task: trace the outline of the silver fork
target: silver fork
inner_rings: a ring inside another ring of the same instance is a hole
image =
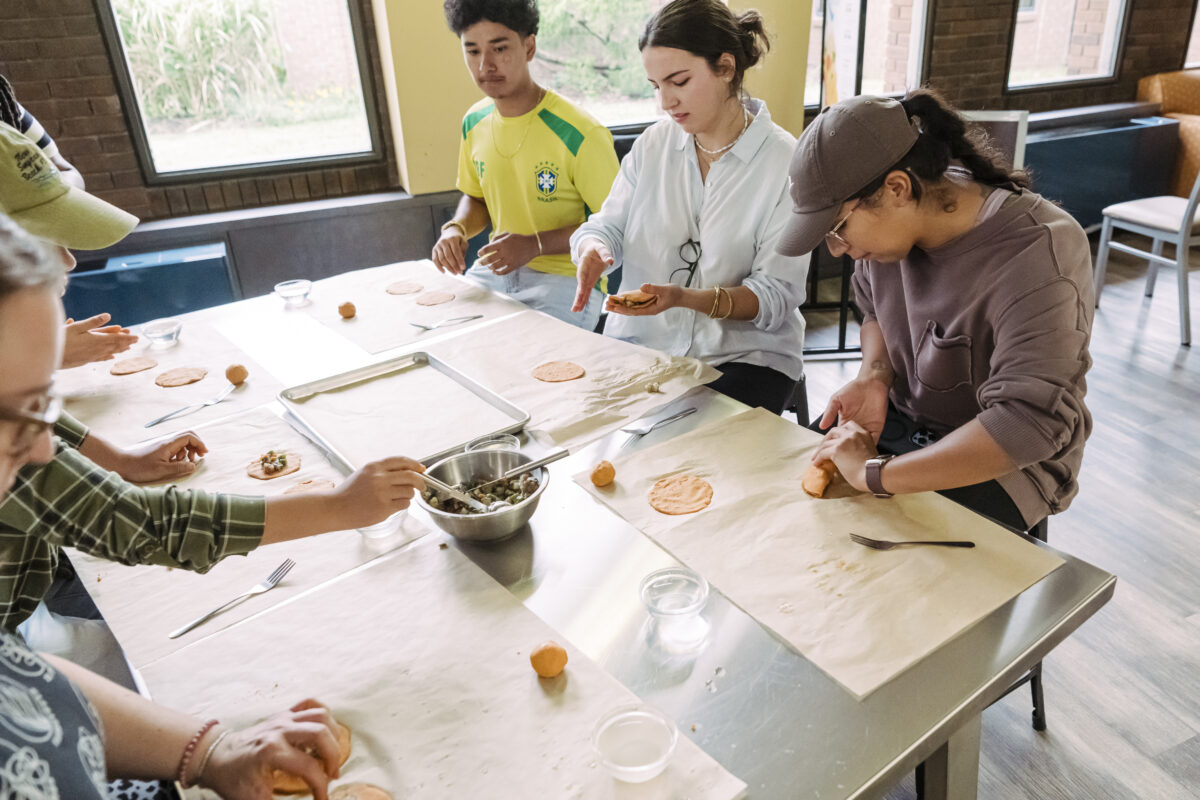
[[[871,538],[854,533],[849,533],[849,538],[856,543],[876,550],[890,550],[900,546],[915,545],[924,545],[969,548],[975,547],[975,542],[969,541],[890,541]]]
[[[250,589],[182,627],[168,634],[169,638],[174,639],[188,632],[211,618],[217,614],[248,598],[265,592],[275,587],[290,571],[297,563],[288,557],[265,579]]]
[[[149,428],[175,417],[196,411],[207,406],[215,405],[225,399],[237,386],[230,382],[218,395],[209,400],[180,408],[153,420],[145,424],[144,428]]]
[[[455,325],[482,318],[482,314],[473,315],[446,319],[438,322],[432,325],[426,325],[414,322],[409,322],[409,324],[424,331],[432,331],[441,327]]]

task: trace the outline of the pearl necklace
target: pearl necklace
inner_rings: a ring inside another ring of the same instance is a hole
[[[742,137],[748,128],[749,124],[749,114],[747,109],[743,106],[744,123],[741,131],[737,137],[724,146],[714,150],[710,150],[704,147],[699,141],[697,136],[693,134],[693,138],[698,149],[710,156],[717,156],[722,154],[732,148]]]

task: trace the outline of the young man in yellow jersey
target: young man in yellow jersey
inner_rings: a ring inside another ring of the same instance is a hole
[[[440,270],[468,276],[525,304],[581,327],[595,328],[603,303],[602,285],[594,290],[583,314],[571,313],[577,274],[569,255],[569,238],[590,212],[601,208],[619,168],[610,132],[593,117],[533,80],[528,67],[535,54],[539,14],[534,0],[444,0],[444,10],[449,27],[460,38],[468,71],[486,98],[472,106],[463,119],[457,185],[463,194],[453,218],[444,226],[431,258]],[[479,260],[467,270],[465,258],[468,240],[491,224],[490,242],[479,250]]]

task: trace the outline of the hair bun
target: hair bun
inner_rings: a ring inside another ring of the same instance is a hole
[[[766,31],[763,17],[758,11],[751,9],[736,16],[744,57],[744,68],[754,67],[762,58],[769,49],[770,45]]]

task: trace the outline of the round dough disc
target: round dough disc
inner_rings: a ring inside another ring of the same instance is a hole
[[[187,385],[202,380],[207,374],[207,369],[196,367],[180,367],[165,371],[155,378],[155,383],[160,386],[168,388]]]
[[[415,301],[417,305],[426,306],[432,306],[446,303],[456,298],[453,292],[439,291],[432,291],[419,296]]]
[[[295,494],[336,488],[334,482],[324,479],[308,479],[299,482],[286,489],[282,494]],[[289,464],[292,458],[289,455]]]
[[[115,362],[110,369],[110,374],[117,376],[131,374],[150,369],[157,366],[158,362],[152,358],[142,356],[125,359]]]
[[[393,800],[393,796],[378,786],[362,783],[346,784],[332,789],[329,796],[331,800]]]
[[[683,474],[661,479],[656,482],[649,492],[648,501],[652,508],[664,514],[677,515],[692,513],[702,510],[710,504],[713,492],[712,487],[706,480],[694,475]]]
[[[261,480],[269,480],[284,476],[299,471],[301,464],[301,455],[290,451],[283,451],[287,458],[287,465],[277,472],[267,473],[260,461],[261,456],[247,465],[247,473],[250,477]]]
[[[410,281],[397,281],[388,285],[385,290],[388,294],[397,295],[403,295],[414,294],[422,291],[424,287],[418,283]]]
[[[274,793],[279,794],[308,794],[310,790],[307,784],[300,778],[277,769],[273,771]],[[340,759],[339,766],[345,764],[351,754],[351,733],[348,727],[335,721],[335,734],[340,753]],[[366,795],[363,800],[370,800],[371,795]],[[385,794],[383,797],[391,799]]]
[[[552,361],[536,366],[532,372],[533,377],[544,382],[561,382],[579,379],[585,375],[585,369],[577,364],[567,361]]]

